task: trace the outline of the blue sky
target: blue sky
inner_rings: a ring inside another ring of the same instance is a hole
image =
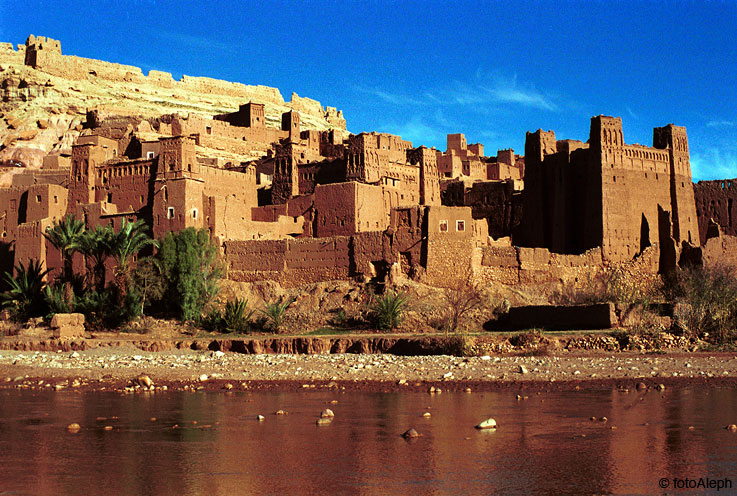
[[[51,2],[0,0],[0,40],[21,44],[30,33],[60,39],[65,53],[171,72],[176,77],[186,74],[278,87],[287,100],[293,91],[344,111],[350,132],[381,131],[398,134],[414,143],[445,149],[445,134],[464,132],[469,142],[482,142],[488,154],[510,147],[523,154],[526,130],[553,129],[559,139],[588,139],[589,117],[600,114],[622,116],[626,142],[652,145],[652,127],[673,123],[687,127],[695,180],[737,177],[737,0],[723,1],[441,2],[429,1],[230,2],[157,1],[149,0],[78,2]]]

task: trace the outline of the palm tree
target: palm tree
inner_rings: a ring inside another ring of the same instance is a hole
[[[71,283],[73,276],[73,269],[72,256],[75,250],[75,244],[78,239],[84,232],[85,228],[84,224],[81,220],[77,220],[73,215],[69,214],[59,221],[55,221],[53,225],[48,227],[44,235],[54,247],[58,249],[62,258],[61,280],[63,285],[63,294],[64,300],[70,308],[74,298],[74,294]]]
[[[20,261],[15,268],[15,276],[11,273],[5,272],[5,282],[10,288],[0,295],[3,308],[9,308],[16,320],[25,321],[32,317],[44,315],[44,305],[43,290],[45,285],[44,278],[49,271],[43,270],[41,262],[37,260],[30,260],[27,267]]]
[[[58,249],[62,257],[63,266],[62,264],[61,281],[68,282],[71,280],[73,271],[72,264],[72,256],[74,252],[74,244],[78,237],[84,232],[85,228],[84,224],[81,220],[77,220],[71,213],[59,221],[55,221],[53,226],[48,226],[44,235],[54,247]]]
[[[115,234],[113,230],[110,226],[102,226],[98,225],[93,229],[88,229],[82,233],[72,245],[74,250],[81,252],[86,257],[88,266],[88,278],[91,274],[95,289],[99,292],[104,290],[105,286],[105,262],[111,253],[111,240]]]
[[[144,248],[148,246],[158,246],[156,242],[146,233],[147,227],[144,220],[138,220],[132,223],[123,219],[120,230],[112,235],[110,239],[110,253],[116,261],[115,280],[115,284],[118,290],[118,297],[121,303],[125,298],[129,287],[131,275],[130,263],[133,257],[137,254]]]

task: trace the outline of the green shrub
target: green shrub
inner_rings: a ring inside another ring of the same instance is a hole
[[[37,260],[31,260],[26,267],[20,262],[15,268],[15,276],[11,273],[5,272],[5,282],[10,288],[0,295],[2,307],[8,309],[14,321],[24,322],[33,317],[45,316],[47,308],[43,293],[45,285],[44,278],[49,271],[42,269],[41,263]]]
[[[159,242],[160,247],[157,256],[167,283],[165,300],[174,314],[184,321],[198,321],[204,309],[217,293],[219,280],[222,272],[218,258],[218,250],[206,229],[187,228],[177,233],[169,233]]]
[[[261,313],[263,313],[266,319],[264,327],[275,332],[279,332],[283,326],[285,311],[297,298],[289,298],[281,302],[267,303],[264,309],[260,309]]]
[[[85,315],[85,320],[93,328],[98,330],[117,329],[133,320],[140,315],[140,298],[135,291],[128,291],[119,305],[118,303],[120,299],[114,288],[109,288],[102,291],[91,289],[84,292],[78,297],[75,310]]]
[[[337,309],[333,310],[333,317],[329,320],[332,324],[338,327],[345,327],[349,324],[349,320],[348,316],[346,312],[342,307]]]
[[[204,329],[211,332],[219,332],[223,327],[223,320],[221,312],[218,308],[213,307],[204,312],[204,313],[197,322],[198,325]]]
[[[227,301],[224,308],[222,316],[222,328],[227,332],[243,333],[249,330],[249,322],[255,310],[254,309],[248,310],[248,301],[245,299],[235,298],[237,299]]]
[[[55,284],[47,285],[44,289],[44,299],[48,309],[48,312],[46,316],[49,320],[55,313],[71,313],[74,309],[74,299],[73,292],[71,298],[67,297],[66,289],[70,287],[69,283],[62,283],[58,282]]]
[[[401,324],[402,315],[409,301],[409,296],[401,292],[389,290],[385,294],[373,297],[373,302],[370,307],[369,318],[378,329],[388,330],[397,328]]]

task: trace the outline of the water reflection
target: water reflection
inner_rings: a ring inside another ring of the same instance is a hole
[[[722,428],[736,420],[737,395],[734,390],[690,387],[640,393],[609,390],[533,393],[518,402],[513,392],[463,394],[297,392],[293,393],[164,393],[122,396],[114,393],[30,392],[0,391],[0,465],[3,475],[0,492],[23,494],[368,494],[539,494],[646,493],[661,492],[657,485],[661,477],[731,477],[735,472],[737,435]],[[328,406],[337,414],[330,427],[315,426],[317,414]],[[497,431],[476,431],[473,426],[492,415],[500,426]],[[424,436],[408,442],[398,435],[412,426]],[[83,426],[79,435],[68,434],[63,428],[73,421]],[[288,416],[273,415],[279,409],[287,410]],[[255,420],[257,413],[266,416],[264,423]],[[607,417],[607,422],[589,419]]]

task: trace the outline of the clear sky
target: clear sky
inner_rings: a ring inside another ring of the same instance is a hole
[[[94,2],[64,1],[0,0],[0,41],[22,43],[30,33],[61,39],[63,53],[171,72],[177,78],[184,74],[278,87],[287,101],[293,91],[344,111],[350,132],[380,131],[398,134],[414,143],[445,149],[445,134],[464,132],[469,143],[482,142],[488,155],[507,147],[524,154],[525,131],[553,129],[559,139],[588,139],[589,117],[600,114],[622,116],[626,143],[652,144],[652,128],[670,123],[687,126],[694,179],[737,178],[737,1],[516,1],[443,2],[429,1],[213,1],[98,0]]]

